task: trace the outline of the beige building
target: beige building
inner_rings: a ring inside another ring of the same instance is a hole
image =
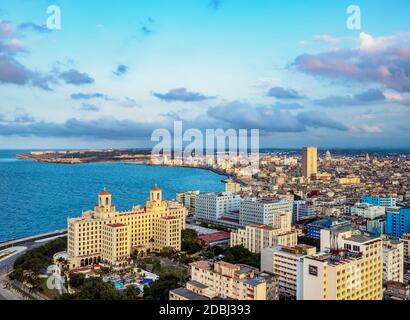
[[[303,296],[303,260],[306,256],[316,254],[316,247],[301,244],[294,247],[278,246],[263,249],[261,255],[261,270],[270,272],[279,275],[279,297],[282,299],[302,300]]]
[[[383,243],[383,282],[393,281],[398,282],[403,282],[404,268],[403,253],[404,247],[404,243],[399,240],[384,240]]]
[[[231,179],[227,179],[225,183],[225,192],[230,193],[239,193],[241,190],[241,185],[238,183],[237,183]]]
[[[361,183],[361,179],[359,177],[355,176],[348,176],[346,177],[338,178],[337,181],[340,185],[357,185]]]
[[[310,179],[312,175],[317,174],[317,148],[315,147],[307,147],[302,149],[302,176],[306,178]]]
[[[186,288],[180,288],[170,291],[170,300],[197,300],[220,299],[249,300],[278,300],[277,289],[277,276],[266,272],[261,272],[257,269],[246,265],[237,264],[237,265],[224,262],[197,261],[190,264],[190,269],[191,281],[188,282]]]
[[[67,251],[70,269],[102,262],[114,265],[123,265],[127,263],[132,252],[160,251],[163,247],[171,247],[177,250],[181,249],[181,232],[185,227],[186,208],[174,201],[163,201],[162,196],[162,190],[156,186],[150,190],[150,197],[145,206],[134,206],[131,211],[118,212],[112,202],[112,195],[106,189],[98,195],[98,203],[92,211],[83,212],[81,218],[68,218],[68,244]]]
[[[403,243],[403,258],[405,266],[410,269],[410,233],[404,233],[400,239]]]
[[[269,226],[260,224],[247,225],[245,228],[236,230],[231,232],[231,236],[230,243],[231,247],[239,245],[242,245],[250,251],[254,253],[260,253],[265,248],[280,245],[291,247],[295,246],[297,243],[297,231],[292,231],[291,224],[291,213],[274,214],[273,218],[273,226]]]

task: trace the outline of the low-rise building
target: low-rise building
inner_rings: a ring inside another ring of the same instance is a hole
[[[365,195],[360,197],[360,202],[370,204],[376,206],[380,206],[389,208],[390,207],[396,207],[396,198],[395,198],[391,196],[377,196]]]
[[[248,300],[278,300],[278,276],[267,272],[261,272],[257,269],[246,265],[238,264],[232,264],[225,262],[197,261],[190,264],[190,270],[191,280],[187,283],[186,288],[180,288],[170,291],[170,300],[198,300],[221,299]]]
[[[381,206],[376,206],[371,204],[365,203],[358,203],[353,206],[350,207],[350,214],[353,216],[357,216],[362,217],[368,219],[374,219],[385,216],[385,207]]]
[[[316,215],[315,211],[315,207],[313,203],[307,201],[299,200],[293,202],[293,222],[296,222],[305,219],[314,217]]]
[[[385,284],[386,288],[386,289],[384,293],[386,301],[387,300],[410,300],[410,284],[408,283],[396,282],[392,281]]]

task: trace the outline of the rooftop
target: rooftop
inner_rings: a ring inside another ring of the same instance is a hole
[[[187,299],[188,300],[211,300],[205,296],[195,293],[185,288],[181,287],[170,291]]]

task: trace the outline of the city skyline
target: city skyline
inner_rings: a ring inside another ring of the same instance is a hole
[[[350,1],[299,3],[278,3],[267,1],[206,0],[173,2],[167,1],[126,1],[100,6],[94,1],[38,1],[24,4],[24,11],[20,2],[5,0],[0,7],[0,149],[105,148],[151,148],[150,136],[156,128],[171,128],[174,120],[183,120],[184,128],[210,129],[257,129],[261,131],[260,144],[262,148],[299,148],[310,144],[322,148],[410,148],[410,135],[406,129],[410,113],[410,22],[403,13],[410,9],[408,1],[383,2],[355,1],[361,10],[361,30],[349,30],[346,25]],[[50,30],[45,26],[48,16],[45,9],[52,4],[61,7],[61,30]]]

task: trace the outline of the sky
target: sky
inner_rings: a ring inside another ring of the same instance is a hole
[[[151,134],[157,128],[172,129],[174,121],[182,121],[184,129],[259,129],[261,147],[292,148],[314,145],[324,148],[410,148],[410,34],[410,1],[357,0],[353,1],[336,0],[288,1],[260,0],[86,0],[2,0],[0,4],[0,149],[53,148],[133,148],[152,147]],[[54,14],[46,11],[50,5],[57,6],[61,13],[61,29],[50,29],[47,20]],[[349,28],[347,22],[354,15],[346,11],[351,4],[360,8],[360,27],[354,19],[356,29]]]

